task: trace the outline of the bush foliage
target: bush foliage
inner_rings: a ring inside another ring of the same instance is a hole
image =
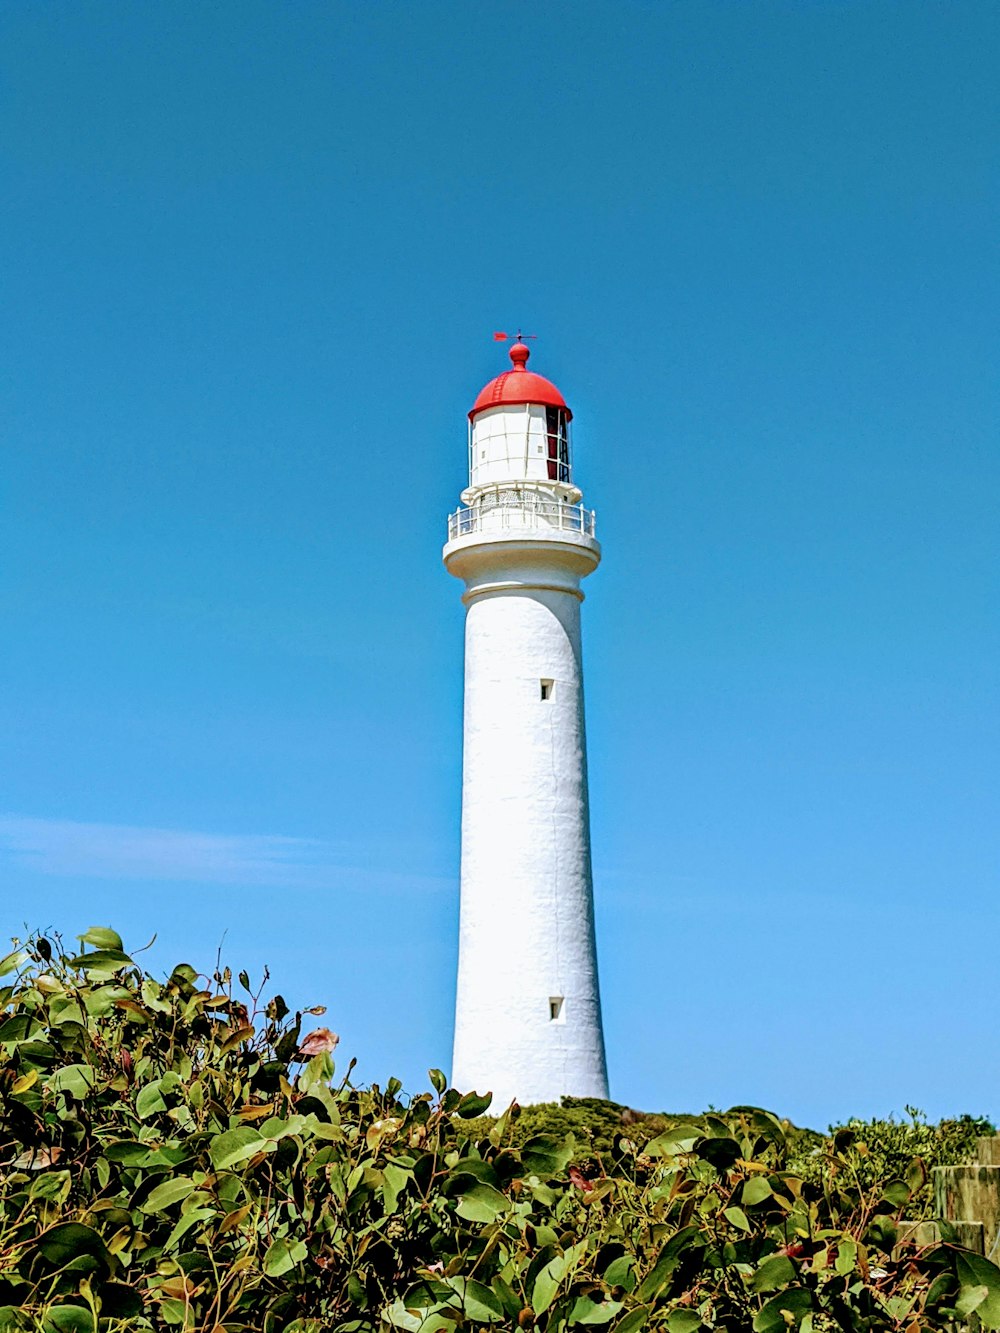
[[[766,1111],[748,1107],[687,1119],[639,1117],[603,1102],[508,1111],[487,1122],[488,1098],[447,1088],[443,1076],[431,1070],[432,1091],[406,1100],[397,1081],[364,1089],[333,1076],[333,1036],[321,1027],[303,1037],[303,1014],[290,1014],[279,996],[262,1003],[245,974],[201,976],[184,963],[159,981],[129,959],[113,930],[88,930],[77,955],[37,936],[0,963],[0,1328],[76,1333],[142,1329],[308,1333],[450,1333],[456,1329],[643,1329],[818,1333],[822,1330],[942,1330],[970,1322],[1000,1329],[1000,1269],[948,1242],[921,1250],[898,1242],[897,1223],[926,1189],[927,1161],[907,1156],[905,1134],[891,1143],[877,1169],[856,1127],[825,1143],[808,1139]]]
[[[995,1135],[995,1126],[986,1118],[966,1115],[932,1124],[918,1109],[906,1107],[908,1119],[853,1119],[844,1124],[831,1126],[826,1136],[781,1119],[786,1149],[786,1168],[807,1181],[821,1183],[828,1169],[830,1140],[836,1141],[839,1155],[865,1192],[871,1192],[887,1182],[904,1177],[914,1157],[919,1157],[927,1170],[924,1184],[914,1192],[906,1209],[908,1220],[921,1220],[933,1216],[933,1193],[930,1172],[934,1166],[974,1163],[978,1138]],[[567,1097],[558,1104],[541,1104],[524,1108],[509,1132],[512,1143],[518,1146],[536,1133],[573,1134],[577,1152],[602,1157],[612,1150],[614,1140],[624,1132],[639,1147],[678,1125],[705,1122],[700,1115],[644,1114],[610,1101]],[[489,1133],[496,1120],[485,1116],[461,1126],[461,1134],[479,1138]]]

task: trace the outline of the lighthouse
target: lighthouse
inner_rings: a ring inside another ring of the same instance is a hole
[[[452,1084],[462,1090],[492,1091],[494,1108],[556,1100],[562,1095],[608,1097],[595,942],[581,639],[582,581],[601,561],[593,511],[586,509],[573,475],[569,408],[555,384],[527,369],[530,350],[519,334],[509,351],[512,366],[484,386],[469,413],[469,484],[450,520],[443,558],[448,572],[463,580],[466,611],[459,954]]]

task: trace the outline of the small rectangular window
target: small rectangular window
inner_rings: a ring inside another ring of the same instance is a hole
[[[550,679],[540,679],[540,697],[541,701],[548,701],[552,696],[554,682]]]
[[[559,996],[549,998],[549,1019],[553,1022],[561,1022],[564,1018],[564,997]]]

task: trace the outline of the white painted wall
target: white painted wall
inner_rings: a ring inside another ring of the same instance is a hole
[[[445,549],[446,567],[467,583],[460,941],[452,1084],[463,1090],[492,1091],[497,1111],[514,1099],[524,1104],[570,1096],[608,1096],[595,949],[580,624],[580,579],[597,567],[601,548],[590,536],[539,531],[511,537],[478,534],[451,541]],[[550,999],[563,999],[558,1020],[550,1019]],[[551,698],[542,701],[540,681],[552,681]]]

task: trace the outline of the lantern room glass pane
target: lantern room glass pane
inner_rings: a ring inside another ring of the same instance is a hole
[[[571,479],[568,420],[564,409],[549,407],[546,411],[547,457],[547,467],[548,479],[568,484]]]

